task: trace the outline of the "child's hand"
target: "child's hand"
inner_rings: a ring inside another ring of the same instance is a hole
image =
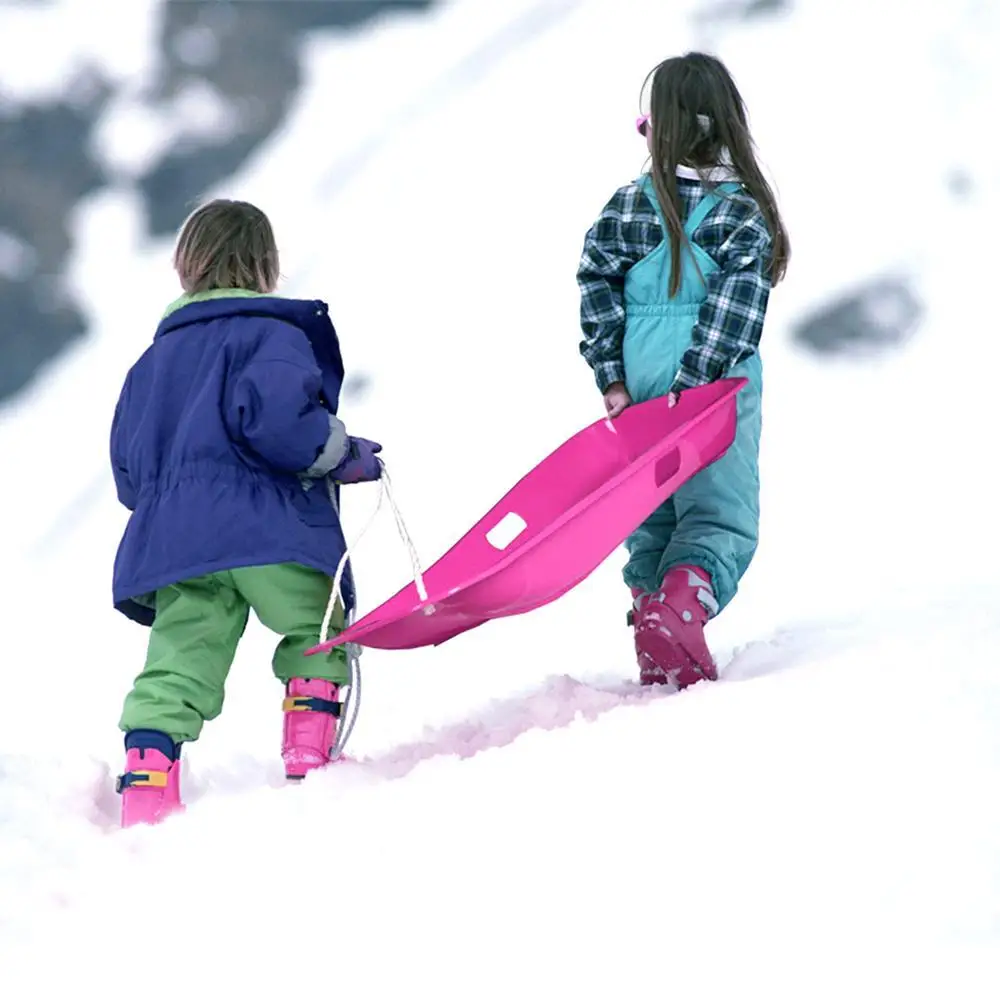
[[[338,483],[345,484],[376,481],[381,478],[381,465],[377,455],[382,449],[381,444],[367,439],[351,436],[348,440],[347,452],[339,465],[330,472],[331,478]]]
[[[617,417],[622,411],[634,402],[623,382],[614,382],[604,391],[604,401],[607,413],[609,418]]]

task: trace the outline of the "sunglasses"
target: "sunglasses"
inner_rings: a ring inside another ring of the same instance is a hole
[[[639,134],[644,137],[647,135],[650,118],[650,114],[646,114],[639,117],[636,121],[636,127]]]

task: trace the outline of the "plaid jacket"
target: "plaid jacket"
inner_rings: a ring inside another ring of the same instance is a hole
[[[719,270],[707,278],[707,296],[702,304],[693,333],[693,343],[684,355],[672,388],[674,392],[715,381],[758,348],[771,287],[770,272],[771,237],[760,209],[749,195],[742,192],[724,198],[694,231],[693,240],[718,264]],[[577,274],[581,295],[581,353],[591,367],[602,393],[613,382],[625,380],[622,347],[625,328],[624,284],[626,272],[660,244],[665,236],[655,210],[636,181],[617,190],[587,234]],[[685,220],[706,191],[699,181],[677,177]]]

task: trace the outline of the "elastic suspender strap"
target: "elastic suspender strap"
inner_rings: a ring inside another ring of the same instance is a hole
[[[132,787],[145,787],[166,788],[168,781],[168,773],[161,771],[131,771],[119,776],[116,783],[116,792],[121,793],[124,789]]]
[[[341,706],[340,702],[313,696],[294,696],[285,698],[283,704],[283,711],[288,712],[310,711],[327,713],[339,719],[341,712]]]

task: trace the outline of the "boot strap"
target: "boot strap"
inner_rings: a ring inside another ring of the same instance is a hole
[[[152,771],[131,771],[117,777],[116,792],[120,794],[124,789],[132,787],[145,787],[166,788],[168,781],[168,773],[163,771],[156,770]]]
[[[283,712],[297,712],[306,711],[323,712],[339,718],[341,714],[341,702],[313,696],[296,696],[285,698],[283,702]]]

